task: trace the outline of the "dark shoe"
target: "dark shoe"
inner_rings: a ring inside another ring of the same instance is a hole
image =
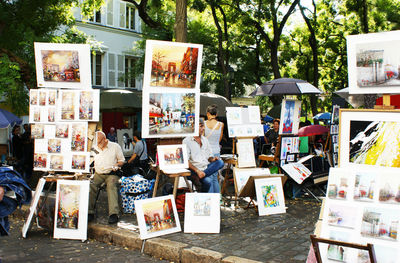
[[[119,220],[117,215],[115,214],[113,214],[109,216],[109,218],[108,223],[111,224],[116,224],[118,221]]]
[[[200,179],[197,174],[191,174],[190,178],[192,182],[195,186],[196,190],[200,192],[202,188],[202,183],[201,185]]]
[[[93,222],[95,218],[94,214],[88,214],[88,222]]]

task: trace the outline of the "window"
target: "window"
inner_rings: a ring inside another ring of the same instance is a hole
[[[135,30],[135,8],[131,6],[127,5],[126,8],[126,12],[125,17],[126,21],[125,23],[125,27],[129,29]]]
[[[126,57],[125,60],[125,87],[130,88],[136,88],[136,80],[134,74],[134,70],[137,58],[132,58]]]
[[[92,76],[92,81],[93,85],[100,86],[102,86],[102,55],[98,53],[95,55],[91,54]]]
[[[101,11],[94,11],[94,15],[88,19],[89,21],[97,23],[101,23]]]

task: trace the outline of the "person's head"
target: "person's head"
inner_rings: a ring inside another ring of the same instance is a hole
[[[214,118],[214,119],[216,118],[218,114],[217,105],[213,104],[207,107],[207,119],[211,119]]]
[[[115,133],[115,128],[113,127],[110,128],[110,133],[113,134]]]
[[[26,122],[23,126],[24,127],[24,131],[27,132],[29,128],[29,126]]]
[[[199,136],[203,135],[204,134],[205,126],[204,118],[201,117],[199,120]]]
[[[17,135],[15,134],[20,134],[20,126],[18,125],[14,125],[13,129],[12,130],[12,134]]]
[[[137,131],[136,131],[133,136],[133,139],[136,141],[140,141],[142,139],[141,134],[141,132]]]
[[[278,119],[274,119],[273,122],[273,128],[275,131],[279,130],[280,120]]]
[[[101,148],[103,148],[107,146],[108,140],[106,139],[106,135],[101,131],[97,131],[96,134],[97,146]]]

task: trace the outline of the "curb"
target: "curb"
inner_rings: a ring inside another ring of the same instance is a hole
[[[144,246],[144,253],[153,257],[176,262],[188,263],[192,262],[207,263],[260,263],[260,261],[256,261],[234,256],[227,256],[222,253],[198,247],[191,247],[187,244],[160,238],[153,238],[147,240]],[[97,224],[88,224],[88,237],[104,243],[109,243],[131,249],[141,250],[143,242],[138,234],[125,229],[116,229],[113,227]]]

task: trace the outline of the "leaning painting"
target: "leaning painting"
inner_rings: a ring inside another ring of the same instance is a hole
[[[55,213],[54,234],[54,238],[70,239],[87,240],[87,219],[88,209],[89,187],[89,181],[57,180],[56,203]]]
[[[65,88],[76,89],[91,89],[90,49],[90,46],[86,44],[70,44],[48,43],[42,43],[34,42],[35,50],[37,81],[39,87]]]
[[[400,115],[400,111],[360,110],[341,110],[340,115],[340,138],[339,161],[339,166],[352,165],[364,166],[367,165],[372,165],[396,168],[400,168]]]
[[[349,93],[367,94],[370,93],[376,94],[391,93],[399,93],[400,87],[400,76],[399,72],[400,60],[400,55],[398,51],[398,47],[400,43],[400,31],[385,32],[356,35],[347,36],[348,69],[349,83]]]
[[[268,215],[272,214],[285,213],[286,211],[285,207],[285,203],[282,184],[281,178],[276,177],[272,178],[256,179],[255,184],[257,200],[259,216]]]

